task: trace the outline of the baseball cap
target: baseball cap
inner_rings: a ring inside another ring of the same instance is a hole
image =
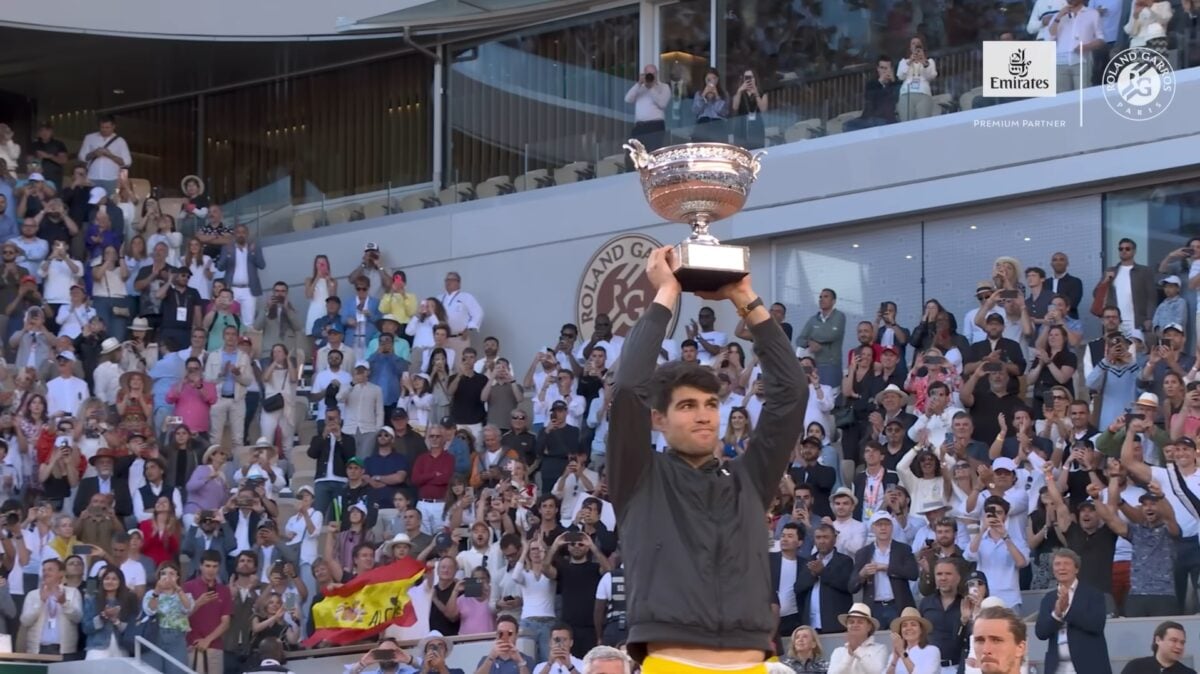
[[[899,355],[899,350],[894,346],[889,346],[884,346],[881,350],[881,355],[886,353],[890,353],[894,355]]]
[[[365,246],[364,251],[379,251],[379,247],[377,243],[373,242],[368,242]]]
[[[73,361],[77,360],[73,352],[64,350],[59,352],[56,357],[57,359],[62,360],[69,361]]]
[[[1194,440],[1190,437],[1185,436],[1175,440],[1170,443],[1177,446],[1182,445],[1194,450],[1198,448]]]
[[[999,457],[992,462],[992,471],[1001,470],[1006,470],[1015,473],[1017,469],[1015,462],[1011,458],[1005,457]]]
[[[552,411],[565,410],[569,408],[566,402],[562,400],[557,400],[551,405],[550,410]]]
[[[1158,281],[1160,285],[1172,284],[1178,286],[1182,285],[1180,278],[1176,275],[1170,275]]]
[[[360,467],[361,469],[364,465],[362,460],[356,456],[357,457],[352,457],[346,461],[346,467],[353,465]]]
[[[41,173],[35,172],[28,175],[28,181],[33,182],[41,182],[46,181],[44,177]]]
[[[358,360],[355,365],[355,369],[362,369],[371,370],[370,365],[368,361],[364,360]]]
[[[21,276],[20,283],[32,283],[37,284],[37,279],[30,275]]]
[[[985,323],[997,322],[1002,324],[1005,322],[1004,317],[997,313],[989,313],[985,320]]]
[[[1180,324],[1176,323],[1169,323],[1162,328],[1162,332],[1164,333],[1169,330],[1174,330],[1182,334],[1186,334],[1185,329]]]
[[[980,582],[988,586],[988,580],[986,574],[981,571],[976,570],[969,574],[966,579],[965,584],[969,585],[973,582]]]

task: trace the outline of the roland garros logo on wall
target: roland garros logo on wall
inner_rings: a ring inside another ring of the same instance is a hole
[[[641,234],[626,234],[611,239],[600,247],[584,268],[577,295],[577,318],[581,342],[590,338],[597,315],[608,315],[612,322],[614,335],[625,336],[654,299],[655,291],[645,274],[646,262],[651,251],[661,246],[660,242]],[[667,335],[673,334],[678,313],[678,304],[672,308],[672,316]]]

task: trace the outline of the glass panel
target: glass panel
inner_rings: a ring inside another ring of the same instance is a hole
[[[666,114],[668,127],[676,137],[673,142],[687,142],[691,135],[690,128],[694,122],[691,100],[694,93],[702,88],[711,57],[711,0],[684,0],[658,6],[656,27],[659,53],[659,69],[664,81],[672,87],[673,97]]]
[[[1137,245],[1135,259],[1137,263],[1155,267],[1171,252],[1181,247],[1192,237],[1200,236],[1200,180],[1183,181],[1106,193],[1103,203],[1105,264],[1114,265],[1118,259],[1117,246],[1120,239],[1130,237]],[[1189,270],[1176,269],[1186,274]]]
[[[451,47],[452,61],[447,76],[448,180],[477,183],[499,176],[519,176],[530,170],[550,169],[619,152],[631,125],[624,96],[637,74],[638,16],[636,5],[609,12],[541,26],[481,44]]]

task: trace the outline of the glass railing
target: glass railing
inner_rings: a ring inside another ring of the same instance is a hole
[[[399,206],[386,212],[406,212],[607,177],[628,171],[622,148],[633,122],[628,108],[618,113],[612,94],[625,88],[627,82],[601,73],[564,69],[562,80],[551,86],[541,77],[507,77],[510,68],[488,71],[473,60],[462,75],[470,81],[476,95],[451,103],[461,108],[523,95],[524,110],[539,108],[547,123],[513,133],[484,125],[482,118],[451,110],[452,136],[458,132],[464,146],[453,150],[445,185],[439,190],[430,185],[409,188],[399,200],[375,193],[317,208],[319,223],[332,225],[379,214],[379,208],[370,208],[382,199]],[[691,99],[673,100],[661,144],[683,143],[701,139],[719,139],[749,147],[769,147],[973,109],[1019,100],[983,98],[981,48],[978,44],[931,51],[939,73],[928,99],[900,95],[893,119],[863,119],[866,82],[877,77],[874,64],[863,63],[823,75],[804,75],[787,79],[764,91],[770,104],[767,111],[752,118],[734,115],[718,126],[690,123]],[[1172,36],[1166,56],[1177,69],[1193,66],[1200,54],[1193,39],[1180,32]],[[554,65],[503,46],[488,51],[499,63],[524,64],[538,71]],[[295,216],[302,229],[307,228],[312,209],[298,208]],[[556,127],[571,126],[573,133],[547,134]],[[570,82],[590,81],[571,94]]]

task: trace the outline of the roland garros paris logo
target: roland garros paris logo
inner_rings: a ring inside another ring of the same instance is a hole
[[[624,234],[610,240],[601,246],[591,258],[583,270],[577,295],[577,323],[580,330],[580,342],[585,343],[591,336],[597,315],[609,315],[615,335],[625,336],[654,299],[655,290],[645,275],[646,261],[651,251],[663,244],[643,234]],[[667,333],[668,337],[673,333],[678,314],[678,304],[672,308],[672,317]]]

